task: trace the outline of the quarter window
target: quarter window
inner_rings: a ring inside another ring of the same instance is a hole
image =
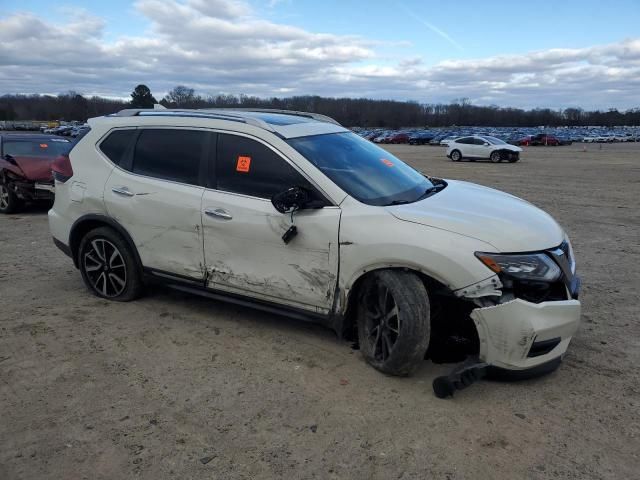
[[[195,185],[199,184],[200,161],[204,156],[209,134],[205,132],[193,130],[167,129],[143,129],[138,138],[135,148],[133,160],[132,171],[141,175],[184,183]]]
[[[217,189],[262,198],[270,198],[274,194],[285,190],[293,186],[302,186],[313,192],[315,191],[307,180],[281,157],[269,148],[254,140],[241,136],[226,134],[218,134],[218,140],[216,166]]]
[[[129,129],[127,130],[114,130],[100,145],[100,149],[111,161],[117,165],[120,165],[129,146],[137,130]]]

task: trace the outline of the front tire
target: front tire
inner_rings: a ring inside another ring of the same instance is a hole
[[[22,208],[24,204],[22,200],[18,198],[14,192],[4,183],[0,179],[0,213],[6,214],[10,214],[18,211]]]
[[[494,163],[499,163],[501,160],[501,154],[499,151],[495,151],[490,154],[490,161]]]
[[[460,151],[458,150],[453,150],[450,155],[451,160],[455,162],[458,162],[462,160],[462,155]]]
[[[78,252],[78,263],[85,285],[97,296],[105,299],[124,302],[134,300],[141,295],[143,287],[142,276],[135,257],[134,253],[122,236],[109,227],[101,227],[91,231],[82,239]]]
[[[362,286],[358,300],[358,311],[357,315],[360,350],[368,363],[378,370],[391,375],[406,376],[412,373],[424,359],[430,341],[430,307],[428,293],[422,281],[413,273],[397,270],[384,270],[371,273]]]

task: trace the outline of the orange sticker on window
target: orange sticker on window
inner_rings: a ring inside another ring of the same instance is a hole
[[[392,162],[387,159],[383,158],[381,160],[386,166],[391,167],[394,165]]]
[[[239,172],[245,172],[245,173],[249,172],[250,168],[251,161],[251,157],[247,156],[239,156],[237,160],[236,170]]]
[[[48,146],[48,144],[40,144],[40,146],[39,144],[40,148],[47,148]]]

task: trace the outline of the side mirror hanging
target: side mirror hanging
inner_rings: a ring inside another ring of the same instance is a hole
[[[271,199],[272,204],[277,211],[283,214],[299,210],[305,207],[310,200],[310,196],[308,191],[302,187],[294,186],[282,192],[274,194]]]

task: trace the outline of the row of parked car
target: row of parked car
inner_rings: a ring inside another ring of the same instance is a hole
[[[50,134],[75,138],[82,135],[83,133],[88,131],[90,128],[88,124],[83,124],[81,125],[63,125],[56,127],[51,128],[41,127],[40,129],[42,133],[46,134]]]
[[[456,129],[408,130],[360,130],[356,132],[373,143],[388,144],[437,145],[446,146],[454,139],[472,135],[480,135],[495,137],[515,146],[554,146],[569,145],[574,142],[597,143],[630,142],[640,142],[640,130],[624,129],[619,130],[597,129],[576,130],[570,129],[551,129],[540,132],[532,129],[497,128],[460,128]]]

